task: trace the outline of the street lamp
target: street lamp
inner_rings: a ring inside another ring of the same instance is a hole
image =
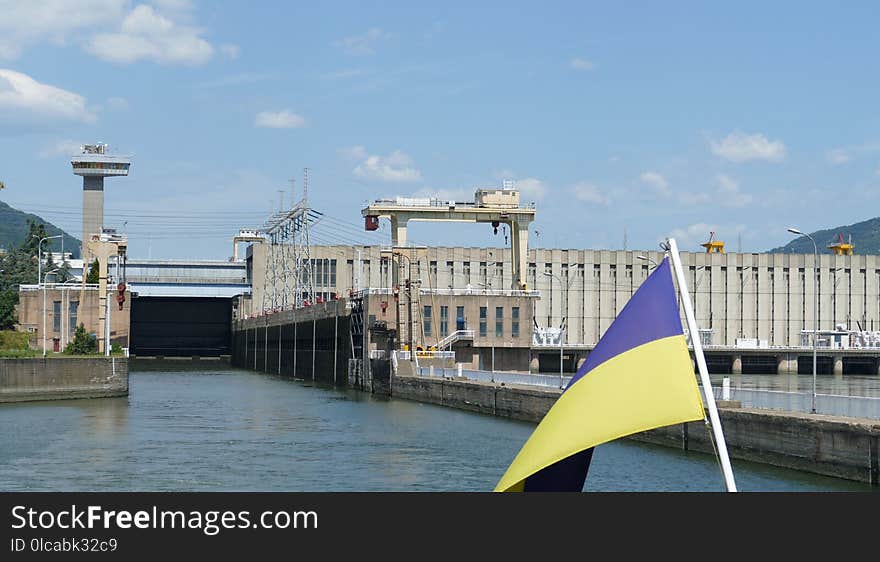
[[[48,277],[48,275],[56,273],[58,270],[57,268],[45,273],[43,280],[43,300],[42,329],[43,351],[43,357],[46,357],[47,353],[46,342],[46,284],[45,277]]]
[[[564,327],[567,321],[568,297],[568,292],[571,281],[570,279],[568,283],[564,284],[559,276],[547,271],[543,271],[544,276],[555,278],[559,283],[562,290],[563,288],[564,295],[565,311],[560,328],[559,340],[560,344],[560,388],[564,388],[563,367],[563,336],[565,328]]]
[[[818,281],[817,277],[819,265],[818,260],[818,250],[814,239],[809,235],[795,228],[787,228],[788,232],[797,235],[806,237],[813,243],[814,249],[814,270],[813,274],[814,288],[814,315],[815,327],[813,335],[813,358],[812,399],[811,412],[816,414],[816,401],[817,397],[816,392],[817,358],[817,340],[819,328],[818,307]]]
[[[42,279],[41,272],[41,267],[42,259],[41,255],[42,243],[46,240],[57,238],[62,238],[63,235],[59,234],[60,235],[49,236],[40,238],[38,244],[38,277],[37,281],[39,286],[40,279]],[[36,235],[32,235],[32,237],[37,237]],[[63,251],[62,253],[62,261],[63,259]]]
[[[646,261],[650,263],[655,267],[659,266],[658,265],[654,260],[646,256],[641,255],[637,255],[636,258],[640,260]]]
[[[482,283],[478,282],[477,285],[483,288],[486,293],[486,313],[485,317],[486,325],[486,336],[488,339],[489,329],[488,331],[489,321],[489,291],[490,285],[487,283]],[[492,382],[494,382],[495,362],[495,355],[494,336],[492,340],[491,351],[491,360]]]

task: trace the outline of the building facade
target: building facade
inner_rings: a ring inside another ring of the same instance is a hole
[[[803,334],[816,328],[814,310],[815,282],[818,287],[818,328],[822,331],[834,330],[842,323],[847,330],[880,331],[880,257],[872,255],[848,255],[820,254],[818,265],[811,254],[725,253],[681,252],[681,256],[697,321],[706,344],[720,346],[803,346]],[[534,327],[556,329],[564,324],[563,342],[566,347],[593,346],[664,254],[659,251],[532,249],[528,252],[527,293],[534,294],[533,306],[519,330],[530,333]],[[503,291],[511,287],[511,258],[509,248],[427,247],[419,259],[413,260],[411,278],[419,283],[422,322],[430,321],[432,333],[441,328],[441,309],[424,301],[426,296],[445,291],[465,294],[469,291]],[[387,248],[375,246],[314,246],[312,251],[314,287],[324,299],[366,288],[393,290],[394,262],[387,255]],[[253,300],[244,314],[259,314],[265,283],[266,252],[272,250],[269,244],[253,244],[247,249],[247,274],[253,288]],[[478,298],[465,312],[465,327],[479,331]],[[457,305],[449,301],[446,322],[458,324]],[[487,315],[495,314],[491,302],[487,307]],[[512,314],[506,307],[501,314]]]

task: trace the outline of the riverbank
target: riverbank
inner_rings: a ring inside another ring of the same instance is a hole
[[[734,458],[866,483],[880,486],[880,461],[877,456],[880,445],[880,423],[876,420],[729,407],[718,406],[730,457]],[[539,422],[562,392],[558,389],[518,386],[476,381],[393,375],[391,379],[391,396],[531,422]],[[704,422],[689,422],[633,435],[631,439],[693,451],[713,453],[709,432]]]
[[[0,403],[127,396],[129,388],[128,358],[116,356],[100,357],[51,356],[44,358],[0,358]]]

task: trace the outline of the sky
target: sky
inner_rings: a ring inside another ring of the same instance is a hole
[[[309,204],[326,216],[312,230],[316,243],[390,243],[387,220],[377,233],[364,233],[360,209],[371,199],[401,195],[473,201],[473,190],[511,180],[538,210],[530,241],[532,247],[657,249],[660,240],[675,235],[683,250],[697,250],[713,230],[730,250],[761,251],[789,242],[788,226],[809,232],[877,217],[880,181],[880,82],[876,3],[750,2],[339,2],[56,0],[33,2],[0,0],[0,157],[0,200],[53,222],[79,238],[81,234],[81,179],[71,173],[69,159],[82,143],[105,142],[115,154],[132,155],[131,176],[105,181],[105,224],[127,232],[131,257],[225,259],[232,255],[231,238],[241,228],[259,228],[270,213],[302,196],[304,168],[309,168]],[[504,229],[495,235],[489,225],[412,223],[408,237],[417,244],[504,245]]]

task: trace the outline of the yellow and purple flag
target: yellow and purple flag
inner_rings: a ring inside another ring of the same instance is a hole
[[[494,491],[582,491],[595,446],[643,431],[684,422],[704,419],[705,413],[681,323],[677,298],[669,262],[667,257],[636,291],[527,441],[497,485]]]

